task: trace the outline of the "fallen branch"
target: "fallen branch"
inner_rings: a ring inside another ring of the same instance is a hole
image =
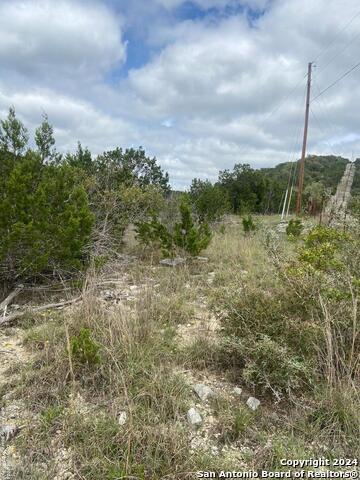
[[[5,310],[6,308],[14,299],[23,289],[24,288],[23,285],[18,285],[0,304],[0,311]]]
[[[28,309],[21,312],[16,312],[12,314],[0,318],[0,326],[2,326],[20,318],[28,314],[33,314],[52,309],[57,308],[75,303],[81,300],[82,296],[73,299],[57,303],[54,303]]]

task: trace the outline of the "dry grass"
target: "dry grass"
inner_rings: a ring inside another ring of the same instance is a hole
[[[297,329],[296,319],[304,315],[304,328],[309,322],[305,310],[298,311],[308,300],[303,298],[297,303],[287,297],[289,290],[279,285],[278,264],[273,261],[274,248],[269,248],[268,232],[274,218],[256,218],[259,228],[255,235],[245,236],[241,224],[227,224],[224,232],[218,228],[205,254],[210,260],[206,263],[194,261],[175,269],[158,267],[156,255],[143,255],[142,260],[122,267],[107,265],[104,270],[121,278],[120,267],[128,284],[142,286],[136,302],[109,307],[100,301],[96,285],[102,272],[90,272],[85,283],[83,304],[28,330],[26,343],[34,354],[34,362],[23,374],[17,388],[19,397],[26,398],[29,406],[37,415],[38,421],[18,439],[20,451],[26,455],[27,465],[19,470],[17,478],[52,479],[59,470],[58,454],[63,450],[67,452],[75,478],[90,480],[128,478],[151,479],[170,479],[193,478],[193,472],[199,470],[238,468],[239,461],[222,456],[208,456],[201,451],[189,453],[193,434],[186,422],[186,409],[194,403],[193,393],[179,370],[190,369],[195,375],[200,371],[204,379],[210,373],[235,380],[237,385],[247,383],[243,373],[246,358],[243,354],[240,334],[229,336],[232,318],[238,326],[240,317],[244,322],[246,335],[257,337],[264,323],[271,329],[282,318],[281,342],[297,342],[304,346],[311,336],[306,328]],[[358,426],[357,397],[347,382],[344,395],[339,395],[340,382],[334,388],[311,392],[300,390],[292,403],[276,403],[268,393],[261,397],[262,408],[255,416],[235,401],[220,400],[211,406],[216,422],[219,446],[235,446],[238,455],[252,468],[279,468],[280,458],[326,456],[338,453],[356,454],[354,425]],[[207,312],[211,308],[216,312],[223,328],[221,333],[195,335],[190,345],[180,345],[177,326],[195,325],[199,309]],[[99,361],[82,362],[71,347],[84,329],[90,332],[90,344],[81,347],[98,349]],[[295,258],[297,245],[280,236],[275,245],[276,258]],[[335,343],[334,310],[327,310],[328,339],[327,352],[330,376],[334,358],[329,349]],[[255,395],[260,393],[262,385],[249,382],[248,386]],[[125,426],[118,423],[119,412],[126,412],[127,418]],[[357,335],[356,311],[353,297],[353,331]],[[354,380],[355,347],[351,362]],[[316,438],[322,438],[322,447],[314,444]],[[276,358],[272,374],[280,362]],[[270,364],[262,358],[264,369]]]

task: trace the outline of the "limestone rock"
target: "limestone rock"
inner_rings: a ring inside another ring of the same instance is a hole
[[[215,397],[215,394],[211,388],[203,384],[195,384],[193,388],[195,392],[203,402],[209,399],[210,398]]]
[[[161,265],[174,267],[181,264],[185,263],[185,259],[181,257],[177,257],[175,258],[166,258],[159,261],[161,262],[159,262]]]
[[[242,393],[242,388],[236,387],[234,387],[233,392],[236,395],[240,396]]]
[[[103,298],[106,300],[112,300],[114,297],[114,293],[112,291],[108,290],[107,290],[103,292]]]
[[[119,425],[123,426],[123,424],[124,426],[127,420],[127,415],[126,411],[121,411],[118,416],[118,421]]]
[[[200,256],[195,257],[195,259],[199,261],[200,261],[205,263],[209,261],[208,257]]]
[[[199,426],[202,422],[202,418],[200,414],[196,409],[192,407],[192,408],[189,409],[187,413],[187,419],[190,425],[195,426]]]
[[[254,397],[249,397],[246,403],[249,408],[254,411],[260,406],[260,401]]]

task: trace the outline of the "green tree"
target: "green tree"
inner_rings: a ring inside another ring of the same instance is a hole
[[[96,162],[96,176],[102,189],[112,190],[116,190],[121,183],[127,186],[138,185],[141,187],[152,185],[158,186],[165,194],[170,191],[168,174],[163,172],[156,159],[146,156],[145,151],[141,148],[135,149],[131,148],[124,151],[120,148],[105,152],[97,157]]]
[[[230,211],[231,207],[227,192],[217,184],[214,185],[208,180],[203,181],[199,179],[193,179],[191,185],[189,194],[190,196],[190,200],[198,217],[203,221],[211,222],[217,220],[222,217],[225,213]]]
[[[319,181],[313,182],[307,185],[304,190],[304,195],[308,205],[308,211],[310,215],[315,215],[321,211],[326,197],[326,189],[323,183]]]
[[[95,170],[95,165],[93,161],[91,153],[87,146],[84,149],[79,141],[77,145],[77,150],[75,154],[67,154],[65,160],[68,164],[72,166],[83,170],[88,174],[93,174]]]
[[[28,142],[29,138],[28,132],[27,130],[20,120],[17,119],[14,106],[13,106],[8,109],[10,110],[6,119],[0,121],[0,148],[7,151],[11,152],[13,155],[17,156],[23,153]]]
[[[208,246],[211,240],[211,232],[207,223],[203,222],[197,225],[195,223],[192,217],[190,207],[187,201],[183,200],[180,206],[181,221],[175,224],[173,238],[176,245],[192,255],[193,256],[197,255]]]
[[[36,129],[35,134],[35,142],[37,146],[38,152],[43,162],[47,160],[48,161],[59,161],[61,157],[57,153],[54,147],[55,143],[55,140],[53,132],[53,128],[49,123],[47,114],[43,114],[43,120],[40,126]]]
[[[6,280],[13,280],[17,278],[25,278],[59,269],[71,270],[79,268],[85,258],[84,248],[88,242],[93,222],[93,216],[90,210],[86,193],[74,169],[67,165],[53,165],[43,164],[40,156],[29,150],[24,157],[19,157],[8,170],[0,192],[0,234],[2,241],[0,245],[0,275]]]
[[[160,247],[164,255],[175,255],[177,249],[181,249],[182,253],[186,252],[193,256],[197,255],[209,245],[212,235],[208,224],[203,222],[195,223],[192,217],[190,207],[185,196],[180,204],[180,221],[175,223],[173,231],[167,228],[154,214],[150,222],[139,222],[136,224],[137,232],[137,237],[142,244]]]
[[[232,172],[228,170],[221,171],[219,175],[219,185],[228,193],[232,207],[233,212],[236,213],[257,212],[261,213],[265,210],[268,188],[268,181],[266,178],[260,171],[252,169],[248,164],[236,164]]]

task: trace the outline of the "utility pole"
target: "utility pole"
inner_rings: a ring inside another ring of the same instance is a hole
[[[308,63],[307,85],[306,104],[304,130],[303,139],[302,154],[300,162],[299,174],[298,181],[298,188],[296,204],[296,215],[300,215],[302,206],[302,199],[304,180],[304,172],[306,152],[308,131],[309,116],[310,102],[311,78],[312,70],[312,62]]]

